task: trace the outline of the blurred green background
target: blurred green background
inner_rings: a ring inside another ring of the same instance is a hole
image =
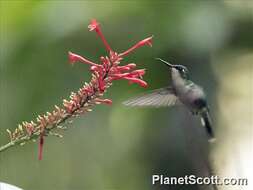
[[[90,73],[87,66],[80,64],[71,67],[68,63],[67,52],[72,51],[97,62],[100,56],[107,54],[95,33],[88,32],[87,26],[91,18],[96,18],[101,24],[103,32],[114,50],[120,52],[125,50],[136,42],[154,34],[153,48],[143,47],[127,57],[122,63],[133,62],[140,68],[147,68],[145,79],[149,84],[149,89],[142,89],[136,85],[130,85],[125,81],[116,81],[104,97],[113,99],[113,106],[96,106],[93,111],[74,120],[62,139],[52,137],[46,138],[43,161],[37,161],[37,143],[30,143],[22,147],[17,146],[0,154],[0,181],[16,185],[26,190],[84,190],[141,190],[162,189],[181,190],[212,189],[212,186],[160,186],[151,184],[151,174],[161,174],[168,176],[181,176],[193,174],[203,176],[208,175],[210,166],[220,177],[244,177],[251,181],[247,187],[240,187],[240,189],[252,189],[253,151],[253,32],[253,4],[251,0],[203,1],[133,1],[20,1],[8,1],[0,0],[0,66],[1,70],[0,77],[0,145],[8,141],[6,129],[13,129],[24,120],[30,121],[40,114],[53,109],[53,105],[60,104],[62,99],[68,97],[71,91],[76,91],[86,81],[90,80]],[[154,109],[132,108],[124,107],[121,102],[142,92],[167,85],[171,77],[164,65],[154,60],[155,57],[160,57],[173,63],[186,65],[189,69],[191,79],[206,89],[217,139],[216,143],[208,145],[204,130],[200,125],[199,118],[193,116],[183,107]],[[223,186],[218,189],[237,190],[238,186]]]

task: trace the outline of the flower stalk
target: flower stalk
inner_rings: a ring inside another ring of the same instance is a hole
[[[27,122],[23,122],[13,131],[7,130],[10,140],[10,142],[0,147],[0,153],[16,145],[23,145],[28,142],[38,140],[39,145],[38,152],[38,159],[41,160],[46,137],[50,135],[61,137],[63,136],[57,133],[65,128],[61,126],[62,124],[74,117],[79,116],[90,111],[93,106],[99,104],[112,105],[112,100],[102,98],[107,89],[112,85],[113,81],[123,79],[128,80],[130,84],[135,83],[143,87],[147,87],[147,83],[142,78],[145,73],[144,69],[135,70],[137,64],[131,63],[124,65],[119,65],[125,56],[141,46],[147,45],[151,46],[152,42],[152,37],[146,38],[124,52],[119,54],[113,50],[111,48],[105,38],[101,30],[100,25],[94,18],[88,27],[90,31],[95,31],[102,41],[105,47],[108,52],[108,56],[102,56],[100,59],[100,63],[95,63],[81,56],[71,52],[68,53],[70,65],[79,62],[89,65],[92,76],[90,82],[85,84],[76,92],[71,93],[69,100],[63,100],[62,106],[55,106],[54,110],[36,118],[36,121]]]

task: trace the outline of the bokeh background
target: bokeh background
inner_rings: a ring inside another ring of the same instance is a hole
[[[77,90],[85,81],[89,81],[90,75],[87,66],[78,63],[73,68],[68,64],[67,52],[71,51],[82,55],[95,61],[99,61],[99,56],[106,54],[102,44],[95,34],[88,32],[87,26],[91,18],[95,18],[101,23],[103,31],[113,49],[121,52],[143,38],[154,35],[153,48],[143,47],[127,57],[122,63],[135,62],[139,68],[147,68],[145,79],[149,84],[149,89],[142,89],[136,85],[130,85],[125,81],[116,81],[105,96],[113,100],[113,106],[96,106],[94,111],[75,119],[62,138],[50,137],[46,139],[43,161],[37,161],[37,143],[30,143],[22,147],[18,146],[0,154],[0,181],[12,184],[27,190],[79,190],[83,189],[98,190],[116,190],[165,189],[178,190],[213,189],[213,186],[178,186],[174,185],[168,186],[151,185],[151,174],[161,174],[168,176],[183,176],[192,174],[206,176],[213,172],[221,177],[248,178],[250,183],[247,187],[229,186],[218,187],[219,189],[236,190],[252,189],[253,153],[253,35],[253,2],[248,0],[206,1],[136,1],[30,1],[26,0],[10,1],[0,0],[0,69],[0,145],[8,141],[6,129],[14,129],[21,121],[34,119],[36,115],[52,110],[54,104],[60,104],[62,99],[68,97],[71,91]],[[170,83],[170,73],[164,65],[154,60],[155,57],[160,57],[173,63],[186,65],[189,69],[191,79],[206,89],[217,139],[215,143],[208,145],[204,130],[200,124],[199,118],[193,116],[183,107],[153,109],[132,108],[124,107],[121,102],[140,93],[153,89],[162,87]]]

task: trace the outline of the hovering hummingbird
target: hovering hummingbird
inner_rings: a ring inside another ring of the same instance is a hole
[[[181,65],[173,65],[159,58],[156,58],[166,64],[171,70],[172,80],[172,85],[164,88],[157,89],[145,94],[128,100],[122,103],[127,106],[152,107],[163,107],[177,105],[184,105],[190,110],[193,115],[199,115],[201,118],[201,123],[205,128],[209,138],[209,142],[214,140],[214,134],[212,128],[211,120],[209,114],[209,109],[207,103],[206,96],[202,88],[190,80],[189,79],[189,71],[185,66]]]

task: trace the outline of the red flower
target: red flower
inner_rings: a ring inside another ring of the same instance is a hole
[[[69,57],[69,61],[71,65],[72,63],[72,66],[75,62],[79,62],[95,66],[99,67],[99,65],[98,65],[79,55],[73,53],[69,51],[68,53]]]
[[[141,80],[142,79],[127,77],[125,77],[123,78],[129,80],[130,83],[136,83],[140,85],[142,87],[146,88],[148,85],[145,81]]]
[[[98,35],[101,39],[105,46],[108,51],[110,52],[112,51],[111,47],[110,47],[101,31],[99,23],[95,20],[97,19],[92,19],[89,25],[88,24],[89,31],[93,31],[95,30]]]
[[[78,62],[84,63],[90,65],[90,69],[93,77],[91,82],[80,89],[78,93],[72,93],[70,101],[64,100],[63,105],[67,113],[71,114],[75,112],[81,107],[82,103],[83,97],[88,98],[90,102],[94,96],[95,98],[92,102],[99,104],[101,103],[111,105],[112,101],[108,99],[102,99],[95,96],[98,91],[101,94],[103,94],[107,88],[111,85],[112,81],[122,79],[128,80],[130,84],[135,83],[143,87],[147,87],[147,84],[142,78],[145,73],[145,69],[133,70],[136,68],[136,64],[132,63],[122,66],[119,65],[124,56],[128,55],[128,54],[136,49],[145,45],[152,46],[152,37],[147,38],[137,43],[133,46],[124,52],[119,54],[112,50],[110,46],[106,40],[101,30],[100,25],[95,19],[92,19],[88,27],[90,31],[95,31],[102,41],[105,47],[109,54],[108,57],[103,55],[100,59],[100,64],[95,63],[79,55],[69,52],[69,60],[71,64]],[[40,138],[39,151],[39,160],[42,156],[42,149],[44,141],[43,134]],[[78,113],[82,113],[84,111],[80,109]],[[46,122],[43,118],[39,122]],[[85,109],[87,111],[91,109]],[[45,123],[42,125],[46,125]]]
[[[68,119],[86,112],[90,111],[93,105],[102,103],[108,105],[112,105],[112,100],[106,99],[101,99],[104,93],[111,86],[113,81],[123,79],[128,80],[130,84],[135,83],[143,87],[147,87],[147,83],[142,78],[145,73],[145,69],[135,69],[137,64],[131,63],[120,66],[120,62],[123,60],[123,56],[125,56],[136,49],[145,45],[152,46],[152,37],[147,38],[139,42],[129,49],[124,52],[119,54],[110,47],[105,38],[101,30],[100,25],[94,18],[90,23],[88,27],[90,31],[95,31],[102,41],[105,47],[108,52],[108,56],[102,56],[100,59],[100,64],[91,61],[81,56],[71,52],[68,52],[69,63],[73,64],[79,62],[89,65],[92,76],[91,81],[82,86],[76,93],[71,93],[69,100],[63,100],[63,104],[62,109],[55,105],[55,108],[51,113],[47,112],[47,114],[42,116],[38,116],[36,123],[32,121],[30,123],[24,122],[13,132],[7,130],[11,141],[19,144],[19,142],[24,143],[32,139],[39,138],[39,152],[38,156],[40,161],[42,159],[42,155],[45,136],[54,134],[60,136],[59,134],[52,133],[52,130],[58,127]]]
[[[129,49],[124,52],[119,54],[120,57],[122,57],[128,54],[134,50],[145,45],[147,45],[151,47],[152,47],[152,40],[153,36],[152,36],[150,37],[149,37],[139,42],[133,46]]]
[[[89,25],[88,24],[89,31],[98,30],[99,27],[99,23],[95,20],[97,19],[92,19]]]
[[[96,100],[94,100],[98,103],[102,103],[104,104],[111,105],[112,104],[112,100],[108,99],[104,99],[96,98]]]

